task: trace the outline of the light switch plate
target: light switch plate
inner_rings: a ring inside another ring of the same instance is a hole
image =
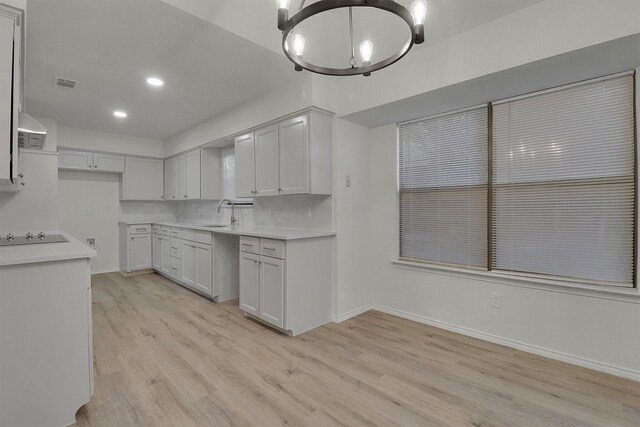
[[[349,175],[345,175],[345,187],[351,187],[351,176]]]

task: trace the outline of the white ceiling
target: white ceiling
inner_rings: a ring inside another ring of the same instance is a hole
[[[58,120],[61,125],[160,139],[164,139],[287,81],[294,72],[286,58],[236,35],[157,0],[29,0],[27,23],[27,111],[33,114]],[[54,75],[79,81],[78,89],[70,90],[52,86]],[[163,78],[166,85],[161,89],[150,88],[144,80],[151,75]],[[126,120],[117,120],[111,113],[116,109],[121,109],[130,114]]]
[[[172,136],[208,118],[242,103],[289,80],[296,72],[281,51],[281,35],[275,26],[276,0],[28,0],[27,31],[27,111],[35,115],[56,119],[62,125],[161,139]],[[429,10],[426,27],[427,42],[419,49],[528,6],[541,0],[428,0]],[[332,47],[326,53],[345,45],[346,23],[337,15],[336,19],[308,29],[308,52],[321,41]],[[376,46],[376,55],[385,50],[385,43],[396,43],[394,26],[377,24],[374,19],[356,17],[356,38],[371,38]],[[77,89],[67,90],[51,86],[55,75],[80,81]],[[146,85],[145,78],[152,75],[162,77],[166,83],[164,88],[154,90]],[[119,121],[111,115],[114,109],[126,110],[130,117]],[[298,8],[300,0],[291,0],[292,8]],[[412,0],[400,0],[407,7]]]

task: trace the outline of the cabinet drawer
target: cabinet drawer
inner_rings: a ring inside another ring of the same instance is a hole
[[[195,230],[189,229],[182,229],[182,239],[194,242],[196,241],[195,232]]]
[[[182,279],[182,260],[177,258],[172,257],[171,260],[171,270],[170,275],[174,278],[178,280]]]
[[[195,241],[202,244],[211,245],[212,243],[212,233],[207,231],[197,230],[195,230]]]
[[[169,236],[170,234],[170,227],[166,226],[160,226],[160,234],[164,236]]]
[[[240,245],[241,251],[250,253],[259,254],[259,250],[260,240],[259,238],[246,236],[240,236]]]
[[[177,227],[170,227],[170,237],[173,238],[182,238],[182,229]]]
[[[136,234],[151,233],[151,224],[140,224],[138,225],[130,225],[128,229],[130,234]]]
[[[277,258],[284,259],[285,247],[284,241],[260,238],[260,254],[266,256]]]
[[[152,224],[152,232],[155,234],[160,234],[160,226],[156,224]]]
[[[170,249],[171,257],[182,259],[182,239],[178,239],[172,237],[170,241]]]

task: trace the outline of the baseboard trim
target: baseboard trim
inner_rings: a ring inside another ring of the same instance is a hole
[[[144,270],[140,270],[132,272],[124,272],[120,271],[120,274],[124,276],[125,277],[129,277],[147,274],[153,273],[156,271],[152,269],[146,269]]]
[[[102,274],[118,272],[118,271],[116,268],[115,270],[113,269],[95,270],[92,269],[91,275],[95,275]]]
[[[587,368],[620,377],[636,381],[640,381],[640,372],[601,362],[530,344],[497,336],[495,335],[437,320],[396,309],[376,304],[372,304],[371,309],[446,330],[519,350],[556,360]]]
[[[367,304],[360,307],[339,315],[332,315],[332,321],[335,323],[340,323],[347,320],[357,316],[370,310],[373,308],[373,304]]]

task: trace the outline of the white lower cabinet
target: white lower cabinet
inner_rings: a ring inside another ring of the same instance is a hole
[[[171,275],[171,246],[170,237],[163,235],[162,238],[162,255],[161,272],[166,275]]]
[[[264,321],[281,329],[285,329],[284,312],[285,284],[285,260],[266,255],[266,251],[258,248],[277,246],[282,246],[282,242],[274,241],[270,239],[261,239],[241,236],[240,271],[240,308],[244,311],[259,318]],[[262,244],[265,242],[274,242],[274,245]],[[277,253],[284,258],[284,251]],[[260,250],[260,254],[253,253]],[[273,251],[268,253],[273,256]]]
[[[150,224],[140,224],[132,225],[120,224],[120,270],[127,273],[143,270],[151,269],[153,265],[152,260],[152,237]]]
[[[296,335],[330,322],[331,317],[332,261],[333,238],[325,237],[289,240],[285,241],[251,236],[240,236],[239,268],[239,281],[240,309],[264,323],[275,327],[292,335]]]
[[[141,234],[139,235],[132,235],[130,238],[129,248],[130,266],[130,270],[133,271],[147,269],[152,267],[151,256],[151,234]]]
[[[196,244],[196,275],[195,288],[202,292],[211,295],[213,292],[213,259],[212,248],[210,245],[200,244]]]
[[[260,256],[258,255],[246,252],[240,252],[240,269],[239,273],[240,289],[240,309],[255,316],[259,316],[260,282],[260,271],[259,264]]]
[[[183,260],[182,279],[183,283],[191,287],[195,287],[196,282],[197,270],[197,259],[196,248],[195,243],[187,241],[182,241],[182,252]]]
[[[153,269],[160,271],[162,270],[162,257],[163,253],[162,248],[162,236],[158,234],[152,234],[152,261]]]
[[[218,297],[214,284],[214,268],[213,237],[211,232],[184,228],[153,225],[155,229],[159,230],[159,241],[154,240],[153,269],[181,284],[209,297]]]
[[[280,328],[284,328],[284,289],[285,285],[284,280],[284,260],[273,258],[266,256],[261,256],[259,261],[260,271],[260,304],[259,317],[264,320]]]

